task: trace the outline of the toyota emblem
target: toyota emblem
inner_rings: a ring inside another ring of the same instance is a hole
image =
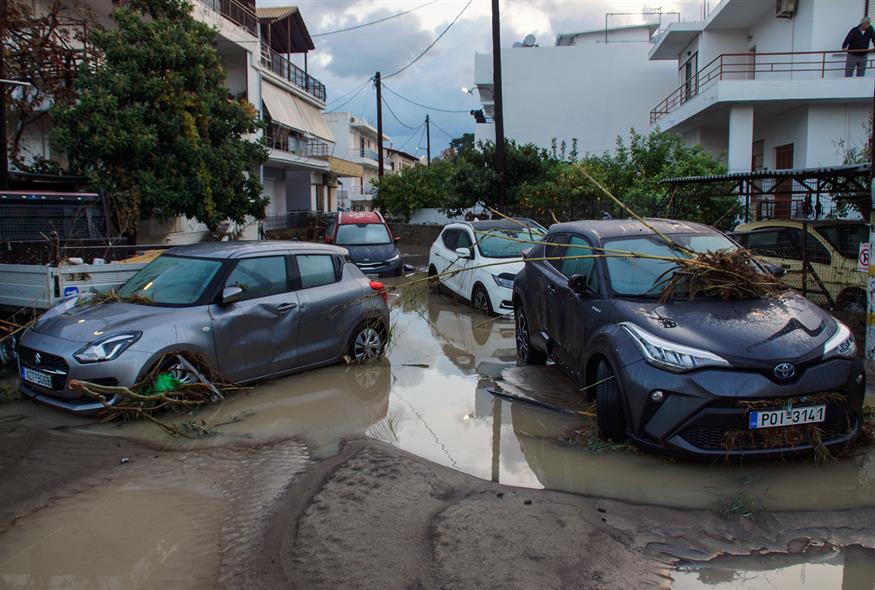
[[[34,358],[34,364],[37,365],[41,365],[42,359],[41,354],[38,352],[36,352]]]
[[[780,380],[785,381],[792,379],[796,374],[796,369],[794,365],[790,363],[785,362],[779,364],[774,367],[773,372],[776,378]]]

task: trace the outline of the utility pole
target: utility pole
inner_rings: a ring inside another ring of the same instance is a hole
[[[430,117],[427,113],[425,120],[426,129],[427,149],[427,163],[430,167],[431,159],[431,155],[430,132]]]
[[[492,34],[493,56],[493,86],[495,141],[495,165],[498,176],[497,199],[498,208],[503,209],[506,204],[506,162],[504,134],[501,66],[500,43],[500,23],[499,0],[492,0]]]
[[[378,178],[382,179],[384,170],[383,141],[382,107],[381,86],[381,75],[379,71],[375,75],[377,110],[377,131],[378,137],[377,141],[378,149]]]

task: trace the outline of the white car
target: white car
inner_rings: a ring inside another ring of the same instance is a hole
[[[543,238],[547,231],[534,221],[528,219],[496,220],[449,223],[443,230],[431,247],[429,258],[429,276],[436,277],[437,284],[471,302],[474,308],[489,314],[504,313],[513,311],[512,290],[514,277],[523,267],[521,252]]]

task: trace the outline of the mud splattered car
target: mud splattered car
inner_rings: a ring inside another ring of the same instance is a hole
[[[733,301],[703,297],[662,301],[660,285],[678,266],[667,259],[684,255],[637,220],[575,221],[552,226],[543,243],[533,247],[514,283],[517,354],[522,363],[539,364],[551,357],[595,400],[599,430],[604,437],[616,441],[630,440],[640,447],[686,455],[767,455],[822,448],[851,442],[860,432],[865,376],[850,329],[807,300],[789,291],[776,296]],[[721,233],[703,225],[662,220],[651,222],[654,229],[692,252],[728,250],[739,246]],[[576,256],[595,247],[633,255]]]
[[[182,383],[193,377],[176,355],[195,357],[230,381],[247,383],[338,362],[346,355],[359,361],[381,356],[389,326],[388,309],[382,284],[368,280],[349,258],[344,248],[291,241],[205,243],[171,249],[143,268],[118,290],[118,298],[97,305],[69,300],[49,310],[21,337],[19,349],[20,390],[24,395],[54,406],[81,413],[95,412],[103,406],[68,386],[72,379],[105,385],[131,387],[159,363],[158,369],[171,373]]]

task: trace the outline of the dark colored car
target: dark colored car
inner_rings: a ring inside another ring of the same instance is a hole
[[[353,263],[367,275],[382,276],[400,276],[403,272],[402,258],[397,245],[399,238],[393,236],[383,217],[378,212],[337,212],[325,232],[325,242],[346,248]]]
[[[848,444],[859,434],[866,379],[851,331],[817,306],[790,291],[774,297],[732,301],[707,298],[660,300],[661,286],[676,266],[672,261],[608,254],[602,258],[571,258],[594,248],[676,258],[682,255],[640,222],[621,220],[571,222],[553,225],[543,243],[526,252],[525,268],[517,274],[514,284],[517,350],[521,362],[538,365],[551,357],[595,400],[600,434],[614,441],[630,440],[640,447],[693,456],[768,455],[811,449],[817,441],[798,438],[800,430],[815,428],[825,446]],[[654,229],[696,252],[737,248],[737,244],[716,230],[699,224],[653,219]]]

